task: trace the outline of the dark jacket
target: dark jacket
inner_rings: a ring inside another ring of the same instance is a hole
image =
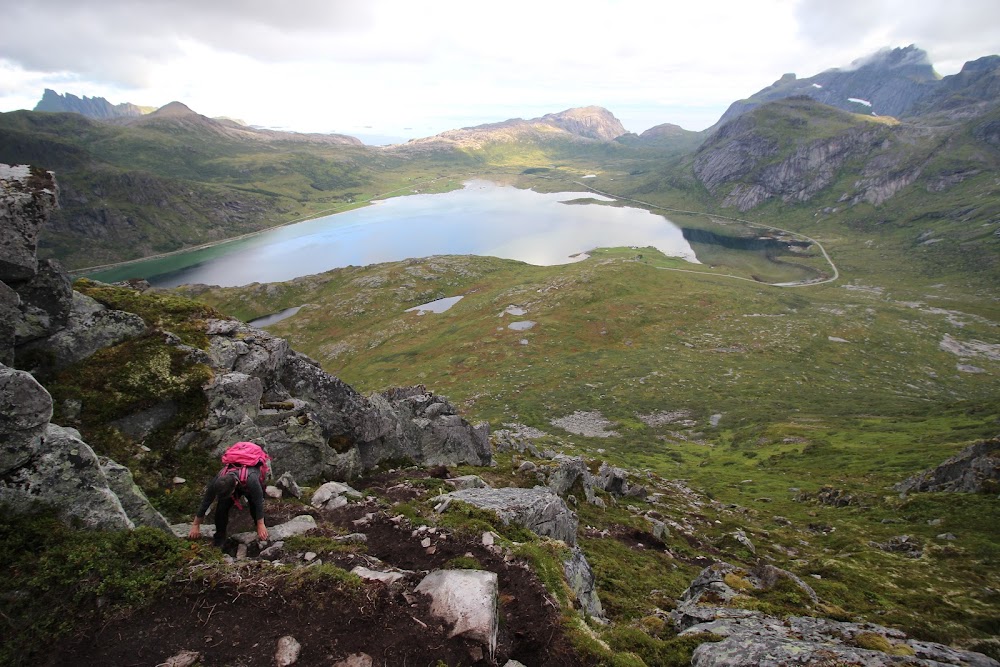
[[[260,467],[249,467],[245,485],[237,485],[234,495],[236,499],[243,498],[248,501],[252,518],[256,521],[264,518],[264,494],[260,479]],[[215,499],[213,492],[213,485],[209,484],[204,493],[201,505],[196,515],[200,518],[204,518]],[[236,471],[228,474],[237,475]],[[230,504],[226,503],[226,510]]]

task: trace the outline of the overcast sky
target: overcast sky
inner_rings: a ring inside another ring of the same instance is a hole
[[[914,44],[926,50],[940,75],[955,74],[965,61],[1000,52],[1000,0],[649,0],[506,0],[502,2],[463,0],[171,0],[7,0],[0,23],[0,111],[34,107],[45,88],[156,107],[178,99],[204,115],[237,117],[253,124],[304,131],[425,137],[447,129],[519,117],[527,118],[591,103],[608,108],[633,132],[668,121],[696,131],[713,124],[731,102],[756,92],[789,71],[803,78],[850,62],[882,48]]]

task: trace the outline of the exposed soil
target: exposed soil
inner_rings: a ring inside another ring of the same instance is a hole
[[[560,610],[530,569],[516,560],[506,561],[502,552],[482,546],[480,538],[439,531],[412,537],[412,528],[406,520],[393,519],[393,507],[373,501],[355,502],[336,510],[321,512],[290,503],[267,501],[268,524],[273,525],[306,511],[316,517],[320,527],[309,535],[367,534],[368,542],[356,549],[318,553],[321,561],[349,570],[359,564],[376,570],[391,567],[414,572],[398,584],[366,583],[355,591],[332,578],[301,577],[252,556],[210,576],[198,576],[197,570],[148,607],[118,618],[105,619],[103,624],[54,648],[46,665],[155,666],[186,649],[202,652],[201,666],[272,666],[278,638],[291,634],[303,647],[296,666],[330,665],[354,653],[367,653],[379,665],[500,665],[512,658],[531,666],[579,665],[560,623]],[[485,569],[498,574],[500,625],[497,650],[492,658],[480,643],[460,637],[450,638],[444,622],[430,615],[428,597],[411,592],[427,571],[445,568],[453,558],[472,556]],[[370,481],[384,495],[406,499],[424,490],[395,484],[391,477]],[[246,512],[233,513],[230,534],[252,529]],[[299,576],[308,570],[299,553],[287,551],[281,561],[302,564],[295,571]],[[433,549],[421,547],[422,537],[432,537]],[[236,545],[230,539],[226,552],[235,553]]]

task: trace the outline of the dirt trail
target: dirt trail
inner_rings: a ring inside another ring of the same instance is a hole
[[[368,653],[377,665],[436,665],[439,660],[451,665],[502,665],[510,658],[531,666],[566,666],[578,664],[560,625],[560,610],[529,568],[483,546],[480,537],[436,531],[433,551],[422,547],[409,522],[397,519],[392,505],[370,499],[330,511],[318,511],[295,503],[267,501],[268,524],[276,525],[304,512],[315,516],[318,526],[309,537],[364,533],[368,543],[348,550],[317,551],[319,560],[349,570],[358,564],[374,569],[396,568],[415,572],[393,586],[368,581],[355,589],[327,577],[310,577],[301,553],[287,549],[281,560],[292,567],[280,567],[255,557],[257,549],[251,545],[251,557],[227,566],[200,566],[181,577],[166,594],[148,607],[109,621],[56,647],[44,665],[97,664],[115,667],[158,665],[185,649],[202,652],[202,666],[272,666],[276,642],[284,635],[293,635],[304,647],[295,667],[330,665],[355,653]],[[457,637],[450,639],[444,623],[430,615],[428,597],[411,592],[427,571],[445,568],[456,558],[471,559],[498,575],[500,599],[500,631],[496,655],[491,659],[477,642]],[[388,475],[370,481],[367,491],[402,500],[428,495],[426,490]],[[251,519],[242,511],[231,522],[231,535],[251,528]],[[236,544],[230,539],[225,552],[236,554]]]

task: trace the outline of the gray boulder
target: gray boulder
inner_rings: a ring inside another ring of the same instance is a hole
[[[488,488],[489,486],[479,475],[466,475],[444,480],[448,485],[457,490],[460,490],[472,488]]]
[[[16,291],[0,280],[0,364],[11,365],[14,360],[15,326],[20,318],[20,298]]]
[[[30,279],[37,272],[37,239],[40,230],[47,220],[49,213],[57,204],[57,188],[53,174],[33,167],[0,164],[0,281],[8,283]]]
[[[302,498],[302,491],[298,484],[295,481],[291,473],[286,471],[277,479],[276,486],[284,493],[293,497],[298,498]]]
[[[569,457],[560,455],[555,458],[557,465],[549,476],[547,486],[560,496],[566,496],[576,483],[580,483],[586,498],[590,503],[595,503],[594,480],[585,461],[582,457]]]
[[[958,492],[981,493],[1000,493],[1000,436],[987,440],[981,441],[970,446],[933,469],[917,474],[896,485],[895,489],[901,493],[918,492]]]
[[[132,474],[129,469],[110,459],[102,458],[100,462],[101,470],[106,476],[109,488],[118,498],[128,518],[137,526],[146,526],[159,529],[167,532],[171,532],[170,524],[150,503],[143,491],[135,484]]]
[[[486,644],[492,657],[496,647],[499,622],[498,611],[498,579],[496,573],[479,570],[439,570],[429,573],[414,590],[432,597],[431,612],[434,616],[441,618],[451,625],[449,637],[463,636]]]
[[[579,547],[573,547],[570,555],[563,563],[565,578],[568,585],[575,595],[582,611],[588,616],[602,622],[607,622],[597,591],[593,572],[585,556]]]
[[[818,597],[811,587],[791,572],[766,564],[747,569],[723,562],[719,562],[705,568],[682,594],[679,605],[673,616],[676,622],[682,626],[690,622],[684,616],[689,606],[707,603],[713,604],[728,602],[740,594],[742,588],[750,588],[754,590],[771,590],[782,580],[788,580],[792,582],[807,595],[812,602],[818,602]],[[730,582],[738,582],[738,586],[734,589]]]
[[[53,412],[51,395],[28,373],[0,365],[0,476],[4,476],[14,469],[27,463],[40,448],[45,431]]]
[[[58,369],[89,357],[97,351],[143,334],[146,329],[145,324],[140,316],[122,311],[109,310],[87,296],[73,292],[73,308],[65,327],[44,338],[26,343],[18,348],[18,352],[32,350],[43,351],[49,356],[53,367]]]
[[[79,438],[76,431],[49,424],[39,446],[28,462],[0,477],[0,501],[7,504],[17,513],[29,511],[39,502],[57,507],[61,518],[69,524],[96,529],[130,529],[135,528],[118,498],[109,487],[108,481],[93,450]]]
[[[723,666],[770,667],[825,664],[872,666],[894,664],[933,667],[944,665],[969,665],[977,667],[1000,667],[997,662],[981,654],[953,649],[944,645],[908,639],[903,632],[870,623],[851,623],[807,616],[774,617],[726,604],[740,594],[730,583],[745,592],[748,587],[756,590],[767,589],[783,579],[790,579],[814,601],[818,599],[812,589],[792,573],[767,565],[747,571],[726,563],[718,563],[702,571],[683,594],[671,616],[681,635],[709,633],[725,638],[720,642],[701,644],[694,652],[691,665],[707,667]]]
[[[15,343],[19,345],[54,333],[68,324],[73,304],[73,293],[71,280],[58,262],[54,260],[46,260],[39,263],[37,273],[30,279],[14,286],[21,300],[20,316],[15,328],[16,336]]]
[[[575,546],[578,523],[577,517],[560,497],[548,489],[538,488],[530,489],[509,487],[494,489],[469,489],[448,493],[443,497],[465,502],[481,509],[493,511],[506,524],[514,524],[522,526],[539,535],[561,540],[571,546]]]

